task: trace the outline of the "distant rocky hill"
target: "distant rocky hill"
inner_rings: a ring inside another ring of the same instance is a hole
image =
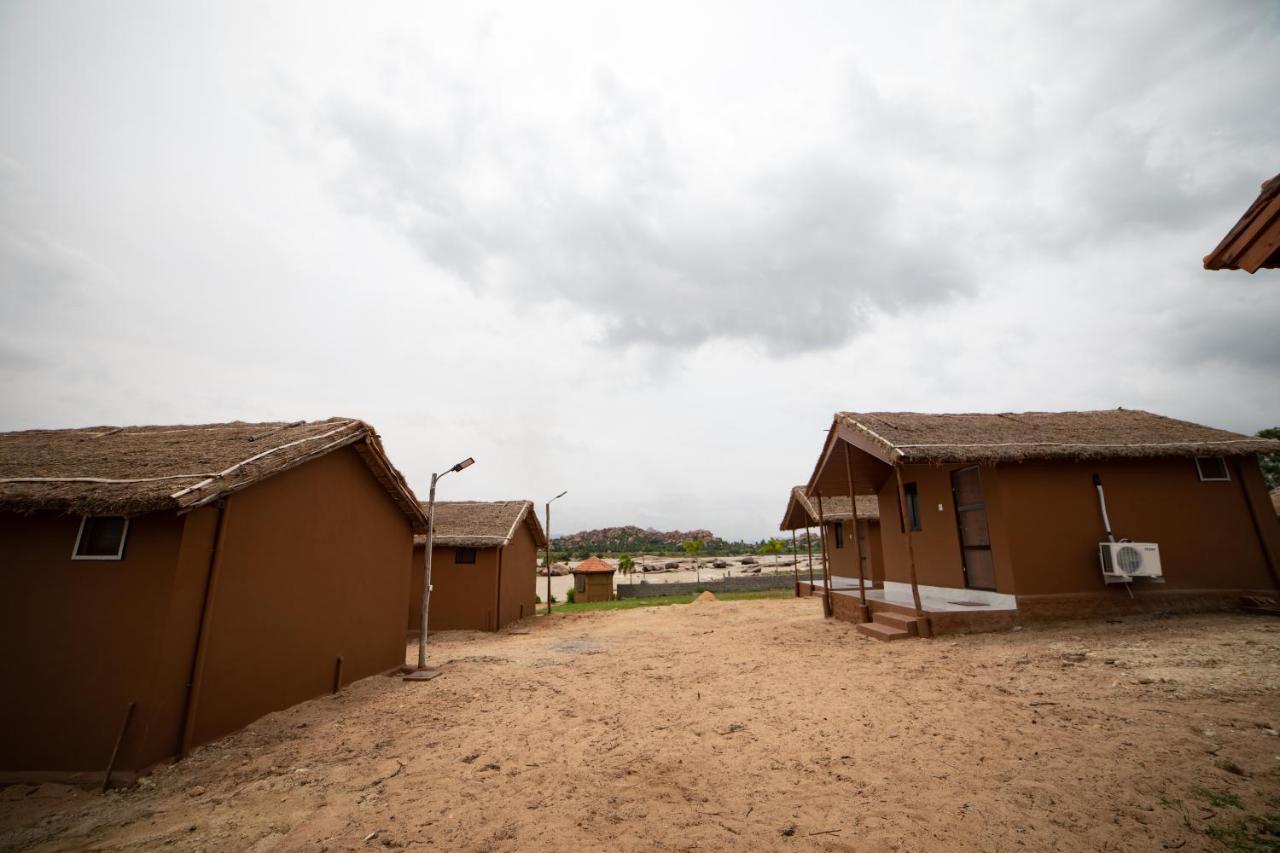
[[[553,538],[553,551],[583,556],[591,554],[606,555],[651,553],[683,553],[682,542],[691,539],[700,539],[703,543],[702,554],[713,554],[740,551],[751,547],[743,543],[725,541],[706,529],[682,531],[660,531],[632,526],[623,526],[584,531]]]

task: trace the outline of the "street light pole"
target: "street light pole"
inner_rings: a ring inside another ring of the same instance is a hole
[[[545,533],[547,540],[546,560],[547,584],[546,614],[550,615],[551,611],[551,538],[550,515],[550,507],[551,503],[567,494],[567,490],[562,492],[550,500],[545,503]]]
[[[427,512],[427,528],[424,559],[424,572],[421,602],[421,615],[418,648],[418,657],[417,668],[403,676],[405,681],[422,681],[428,680],[438,675],[438,670],[427,667],[427,644],[429,605],[431,589],[433,546],[434,546],[434,507],[437,483],[440,478],[451,472],[458,472],[474,464],[474,459],[470,457],[441,473],[432,473]]]

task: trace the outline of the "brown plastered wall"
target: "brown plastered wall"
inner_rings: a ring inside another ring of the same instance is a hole
[[[1134,595],[1161,595],[1178,591],[1245,590],[1274,590],[1276,585],[1265,564],[1262,547],[1251,521],[1242,484],[1247,489],[1257,511],[1268,503],[1255,456],[1229,460],[1231,482],[1200,482],[1193,459],[1179,458],[1069,463],[1036,462],[1001,466],[1000,475],[1018,596],[1090,593],[1129,598],[1122,585],[1106,588],[1099,569],[1098,545],[1105,535],[1092,474],[1101,475],[1109,513],[1116,537],[1159,544],[1165,584],[1133,583]],[[1265,536],[1275,554],[1280,550],[1280,526],[1260,515]]]
[[[903,484],[916,482],[922,530],[912,532],[918,583],[922,585],[958,588],[965,588],[962,559],[950,475],[952,471],[969,466],[952,464],[943,466],[909,465],[903,467]],[[891,475],[879,492],[880,523],[879,527],[885,581],[910,582],[907,539],[901,528],[896,481]],[[986,505],[998,593],[1013,593],[1013,575],[1007,543],[1005,539],[1004,499],[1000,489],[1001,470],[983,465],[980,471]]]
[[[859,573],[856,561],[857,547],[852,521],[828,522],[823,529],[828,556],[829,570],[831,575],[846,578],[857,578]],[[841,525],[843,532],[843,547],[837,549],[833,529],[836,523]]]
[[[868,545],[870,553],[871,576],[869,580],[876,586],[882,586],[884,579],[884,558],[880,527],[880,523],[867,523],[868,535]]]
[[[206,639],[207,650],[197,677],[197,704],[193,727],[194,743],[206,742],[239,728],[265,714],[331,691],[337,657],[342,655],[344,684],[401,665],[404,654],[404,621],[412,548],[411,524],[352,448],[344,448],[254,485],[228,499]]]
[[[1026,623],[1075,619],[1092,619],[1158,612],[1181,612],[1196,613],[1216,611],[1239,610],[1241,591],[1160,590],[1156,585],[1135,592],[1132,600],[1122,589],[1089,593],[1018,596],[1017,620]]]
[[[0,513],[0,680],[5,698],[0,703],[0,771],[87,771],[98,774],[104,770],[130,701],[139,703],[118,766],[124,770],[149,766],[173,754],[173,714],[167,702],[157,700],[157,669],[184,522],[174,514],[152,513],[131,519],[122,561],[70,559],[81,518],[43,513],[27,516]],[[189,648],[164,650],[180,657]]]
[[[537,577],[537,549],[533,537],[526,524],[522,523],[508,545],[502,549],[500,627],[518,619],[532,615],[534,611],[535,588]]]
[[[602,601],[612,600],[613,591],[613,573],[597,573],[585,574],[586,584],[584,593],[575,594],[575,601],[581,602]]]
[[[493,630],[495,605],[497,593],[496,583],[499,548],[476,549],[476,564],[456,565],[453,547],[433,548],[432,583],[428,629],[433,633],[444,630]],[[411,632],[419,631],[425,547],[414,548],[408,626]]]

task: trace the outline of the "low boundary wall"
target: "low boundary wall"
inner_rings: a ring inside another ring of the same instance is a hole
[[[721,580],[701,582],[657,582],[637,583],[621,582],[616,584],[617,598],[622,599],[691,594],[706,590],[712,593],[758,591],[780,589],[793,589],[795,580],[792,575],[762,575],[735,576]]]

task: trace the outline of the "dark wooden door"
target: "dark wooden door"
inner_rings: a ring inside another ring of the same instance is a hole
[[[972,466],[952,471],[951,479],[958,526],[962,560],[966,586],[972,589],[995,590],[996,584],[985,505],[979,467]]]

